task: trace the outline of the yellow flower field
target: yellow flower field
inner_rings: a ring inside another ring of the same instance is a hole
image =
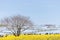
[[[54,34],[56,35],[52,34],[50,35],[21,35],[18,37],[16,37],[12,35],[10,35],[6,37],[0,37],[0,40],[60,40],[60,34]]]

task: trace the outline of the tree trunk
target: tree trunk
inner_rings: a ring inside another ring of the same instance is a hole
[[[19,36],[21,33],[21,28],[18,28],[17,32],[17,36]]]

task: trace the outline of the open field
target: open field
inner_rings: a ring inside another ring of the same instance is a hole
[[[18,37],[16,37],[12,35],[10,35],[6,37],[0,37],[0,40],[60,40],[60,34],[54,34],[56,35],[50,34],[52,35],[21,35]]]

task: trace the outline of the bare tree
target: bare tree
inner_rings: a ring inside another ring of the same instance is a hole
[[[56,26],[57,25],[48,24],[44,25],[48,27],[46,28],[55,28]]]
[[[22,33],[20,32],[23,31],[27,29],[32,27],[33,25],[33,24],[29,18],[29,17],[18,15],[15,16],[4,18],[4,20],[0,21],[3,23],[8,26],[6,27],[13,32],[13,34],[18,36]]]

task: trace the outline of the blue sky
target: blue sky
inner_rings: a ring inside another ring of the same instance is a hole
[[[31,19],[36,25],[39,24],[37,25],[46,24],[53,24],[60,25],[60,0],[0,0],[0,19],[6,17],[15,15],[20,14],[22,15],[31,17]]]

